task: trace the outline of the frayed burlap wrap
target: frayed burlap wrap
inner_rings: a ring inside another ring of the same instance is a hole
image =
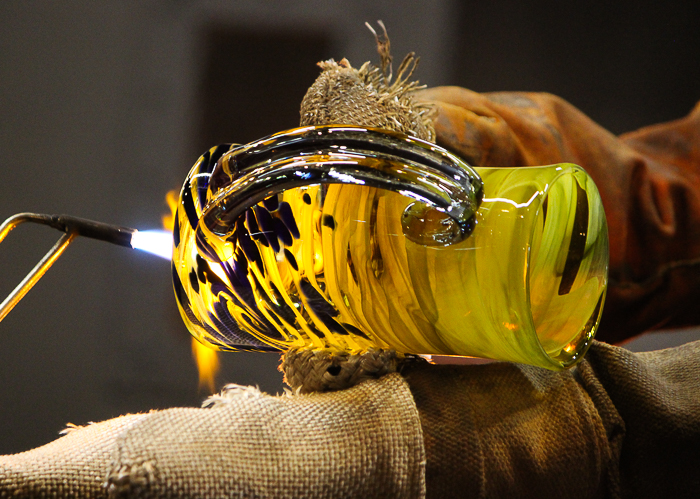
[[[308,90],[302,101],[300,111],[300,126],[317,125],[346,124],[387,129],[431,141],[435,141],[435,133],[432,120],[433,106],[425,103],[414,101],[413,91],[422,88],[417,81],[409,81],[419,61],[412,53],[407,55],[400,66],[396,80],[392,84],[391,58],[380,43],[379,50],[382,60],[382,69],[372,65],[368,61],[357,70],[344,58],[338,64],[333,59],[318,63],[323,71]]]
[[[76,429],[51,444],[22,454],[0,457],[0,497],[119,497],[206,498],[210,497],[317,498],[361,497],[366,498],[419,498],[425,495],[424,469],[425,461],[419,417],[407,384],[399,374],[390,374],[379,380],[371,380],[347,390],[325,394],[268,396],[251,387],[230,386],[219,395],[208,400],[205,408],[178,408],[131,416]]]

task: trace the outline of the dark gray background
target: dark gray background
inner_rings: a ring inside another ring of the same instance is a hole
[[[460,2],[456,0],[408,1],[342,1],[274,2],[239,0],[232,2],[152,1],[101,2],[71,1],[0,2],[0,219],[21,211],[64,213],[145,229],[159,227],[166,191],[179,187],[190,166],[203,150],[219,142],[244,142],[297,124],[299,100],[318,72],[315,60],[346,57],[355,65],[376,57],[373,38],[362,23],[382,18],[388,27],[396,60],[412,49],[423,58],[417,77],[429,85],[458,84],[479,91],[504,90],[548,91],[563,96],[615,133],[682,116],[700,99],[700,31],[691,1],[658,8],[637,2],[610,2],[604,7],[575,8],[564,2]],[[92,240],[78,240],[0,326],[0,454],[16,452],[51,441],[67,422],[82,424],[132,412],[177,405],[197,405],[206,394],[199,391],[188,335],[173,301],[168,261]],[[48,228],[24,226],[0,246],[0,292],[5,296],[59,236]],[[218,382],[254,384],[275,394],[282,386],[274,354],[225,354]],[[644,336],[632,348],[650,349],[699,337],[696,330]]]

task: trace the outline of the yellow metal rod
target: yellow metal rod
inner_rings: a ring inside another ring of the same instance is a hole
[[[50,220],[50,216],[31,213],[20,213],[15,215],[14,215],[4,221],[0,227],[0,242],[2,242],[5,238],[14,228],[23,223],[28,222],[33,222],[45,224]]]
[[[52,248],[12,292],[0,305],[0,321],[2,321],[5,317],[14,307],[38,281],[61,255],[77,235],[74,233],[66,233],[60,238]],[[13,227],[11,227],[5,231],[3,226],[0,230],[0,242]]]

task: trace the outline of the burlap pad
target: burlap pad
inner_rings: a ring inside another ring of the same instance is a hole
[[[332,393],[275,397],[265,395],[252,388],[234,386],[213,400],[210,409],[178,408],[122,418],[76,430],[48,445],[22,454],[0,457],[0,497],[95,497],[102,496],[121,497],[305,497],[313,498],[346,497],[408,498],[425,496],[424,473],[425,459],[419,418],[408,387],[399,374],[391,374],[379,380],[371,380],[350,389]]]
[[[70,428],[63,437],[44,446],[19,454],[0,457],[0,497],[98,497],[107,496],[103,486],[110,464],[111,454],[118,436],[149,415],[146,414],[124,416],[84,427]]]
[[[275,397],[264,395],[252,388],[234,386],[210,401],[211,409],[182,408],[124,417],[78,429],[46,446],[18,455],[0,457],[0,497],[89,497],[110,496],[163,497],[401,497],[460,497],[673,498],[696,497],[700,482],[700,342],[640,355],[595,341],[584,361],[571,371],[556,372],[510,363],[464,366],[406,365],[403,378],[396,373],[341,391],[318,394]]]

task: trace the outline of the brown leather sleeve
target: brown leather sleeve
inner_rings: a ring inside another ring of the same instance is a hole
[[[700,291],[700,104],[685,118],[670,123],[653,126],[618,137],[605,130],[568,102],[551,94],[506,92],[481,94],[457,87],[440,87],[421,91],[417,98],[436,104],[437,113],[434,121],[438,144],[460,155],[474,166],[524,166],[571,162],[584,167],[594,179],[600,191],[608,220],[610,237],[610,287],[598,338],[610,342],[618,342],[651,328],[700,324],[700,308],[696,304]]]

